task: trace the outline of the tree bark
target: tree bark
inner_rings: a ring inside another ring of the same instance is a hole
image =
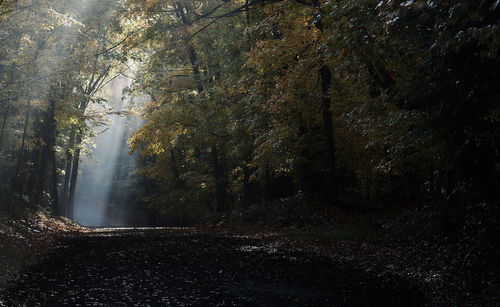
[[[325,175],[324,192],[325,200],[330,201],[335,201],[337,197],[337,188],[335,185],[335,158],[333,132],[333,127],[330,96],[330,90],[332,77],[329,68],[324,64],[319,71],[321,77],[322,95],[321,103],[322,107],[323,126],[324,142],[325,140],[324,151],[324,177]]]
[[[333,133],[333,125],[331,107],[331,95],[330,91],[331,87],[332,75],[329,67],[323,63],[318,72],[321,79],[321,103],[323,124],[324,150],[324,181],[323,196],[326,201],[333,202],[337,199],[338,193],[338,187],[335,181],[335,153]],[[306,5],[315,7],[318,11],[318,16],[321,16],[322,1],[318,0],[306,1],[295,0],[299,3]],[[316,28],[321,32],[325,29],[321,18],[315,23]]]
[[[64,216],[68,217],[69,191],[71,174],[72,166],[73,156],[70,149],[74,146],[74,142],[76,130],[75,127],[72,127],[71,132],[70,138],[66,152],[65,157],[66,162],[65,165],[65,173],[62,193],[60,198],[62,207],[62,212]]]
[[[196,51],[192,43],[188,42],[188,54],[190,63],[192,67],[194,77],[196,84],[197,89],[200,94],[204,89],[202,83]],[[190,23],[185,13],[185,8],[184,4],[178,3],[175,4],[177,16],[181,19],[184,25],[189,25]]]
[[[73,157],[71,153],[66,153],[65,164],[65,172],[63,185],[63,189],[62,189],[60,198],[61,200],[61,207],[62,214],[66,217],[70,217],[68,216],[69,200],[69,195],[70,181],[72,166]]]
[[[70,187],[67,207],[68,205],[68,218],[74,218],[74,209],[75,195],[76,187],[78,172],[80,156],[80,149],[76,149],[73,159],[71,174],[70,181]],[[78,132],[76,139],[76,143],[80,144],[81,142],[81,136]]]
[[[28,185],[27,190],[29,194],[30,199],[34,199],[36,194],[37,186],[37,178],[36,174],[37,174],[39,168],[41,151],[39,146],[35,146],[31,154],[31,160],[33,163],[33,165],[29,172],[28,179]],[[34,111],[34,122],[35,140],[39,140],[41,138],[40,115],[40,111]]]
[[[213,174],[215,181],[216,190],[215,193],[217,205],[216,210],[217,213],[221,213],[227,211],[227,202],[226,183],[225,172],[223,162],[219,160],[219,151],[217,145],[211,146],[211,151],[213,166]]]
[[[6,108],[4,116],[2,122],[2,126],[0,134],[0,152],[2,151],[4,134],[5,134],[6,125],[8,118],[11,105],[10,98]]]
[[[51,152],[54,150],[56,133],[55,114],[55,105],[56,101],[54,97],[49,99],[49,107],[44,117],[44,124],[42,127],[42,132],[44,144],[42,148],[41,155],[40,166],[38,174],[37,194],[35,195],[35,199],[38,200],[41,194],[44,191],[46,183],[46,177],[48,169],[51,156]],[[56,196],[50,195],[52,200],[55,196],[57,199],[57,194]]]
[[[219,149],[216,145],[212,145],[211,150],[213,169],[213,176],[215,181],[216,189],[215,193],[217,205],[216,208],[216,212],[221,213],[228,209],[228,201],[226,189],[227,185],[224,167],[224,159],[220,160],[219,155]],[[191,65],[198,93],[202,93],[204,90],[203,84],[201,78],[197,56],[196,50],[192,44],[188,41],[188,51],[189,61]],[[189,25],[190,23],[185,13],[185,6],[178,2],[175,5],[177,15],[185,25]]]
[[[52,167],[51,186],[50,184],[51,191],[50,196],[51,194],[51,210],[53,215],[60,215],[61,211],[59,207],[58,188],[58,182],[57,165],[57,161],[54,148],[53,146],[50,150],[50,159],[52,163]]]
[[[192,66],[193,71],[193,75],[194,75],[197,88],[197,89],[199,93],[203,92],[203,86],[201,81],[201,77],[199,67],[199,65],[197,61],[197,55],[195,50],[193,46],[190,44],[188,48],[189,59]]]
[[[25,146],[25,142],[27,135],[27,131],[30,117],[31,107],[31,97],[28,98],[28,99],[24,125],[22,138],[18,161],[16,167],[14,179],[16,182],[17,187],[19,191],[23,191],[23,184],[21,184],[18,180],[20,167],[24,161]]]
[[[245,161],[244,165],[242,167],[243,174],[242,183],[241,199],[244,204],[248,203],[252,200],[251,193],[250,180],[251,170],[249,166],[248,165],[248,157]]]

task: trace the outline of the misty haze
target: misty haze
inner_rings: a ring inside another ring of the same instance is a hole
[[[500,0],[0,0],[0,306],[497,306],[500,298],[500,81]]]

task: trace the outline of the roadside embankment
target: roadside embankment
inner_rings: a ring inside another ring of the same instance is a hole
[[[55,218],[40,210],[33,209],[25,202],[21,199],[9,198],[10,199],[0,198],[0,306],[2,306],[2,294],[10,283],[15,279],[21,276],[26,269],[44,259],[47,251],[57,243],[59,234],[73,232],[89,231],[86,228],[76,225],[69,220],[61,217]]]

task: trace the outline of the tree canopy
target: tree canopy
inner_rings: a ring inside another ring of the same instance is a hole
[[[71,216],[81,155],[89,153],[87,144],[99,126],[106,125],[106,107],[97,110],[93,105],[106,105],[101,88],[118,75],[132,76],[134,82],[125,93],[131,97],[146,95],[149,101],[132,107],[143,116],[145,123],[129,140],[130,152],[140,152],[141,200],[184,221],[200,220],[212,214],[226,214],[244,209],[256,203],[271,203],[277,199],[302,200],[330,208],[354,202],[379,203],[410,207],[432,204],[443,214],[446,225],[464,225],[467,211],[493,210],[494,206],[477,206],[496,200],[499,181],[499,118],[497,81],[499,40],[498,5],[495,1],[419,1],[197,0],[140,0],[72,1],[21,0],[0,2],[1,47],[0,52],[1,133],[0,138],[2,190],[11,190],[58,213]]]

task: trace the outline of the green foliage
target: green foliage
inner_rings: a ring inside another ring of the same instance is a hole
[[[58,187],[63,180],[62,176],[70,176],[65,165],[71,165],[73,157],[78,160],[79,152],[84,148],[83,143],[94,134],[94,128],[106,123],[106,110],[87,109],[89,105],[97,105],[105,102],[100,96],[100,89],[109,81],[112,67],[117,71],[124,59],[118,52],[107,51],[121,35],[116,33],[119,23],[119,15],[122,5],[120,1],[74,1],[70,0],[46,1],[24,1],[7,1],[1,6],[0,25],[0,36],[3,43],[0,49],[0,89],[2,122],[0,143],[2,182],[10,185],[15,192],[24,195],[36,202],[49,195],[55,211],[58,197]],[[63,202],[66,197],[60,190]]]
[[[498,173],[498,150],[496,143],[498,112],[494,103],[498,44],[498,25],[494,17],[499,9],[487,1],[327,1],[319,7],[296,1],[263,2],[257,7],[253,3],[188,1],[184,3],[151,1],[129,1],[130,14],[145,20],[146,27],[140,39],[147,40],[151,48],[139,50],[144,60],[133,90],[149,94],[152,99],[143,112],[147,123],[130,139],[131,151],[140,150],[146,165],[143,173],[155,181],[155,194],[165,208],[185,208],[192,200],[208,211],[216,209],[217,179],[211,152],[215,145],[218,150],[218,161],[223,163],[223,188],[238,207],[248,202],[303,193],[312,198],[321,197],[325,170],[322,99],[320,68],[325,64],[333,74],[328,95],[332,105],[336,166],[336,183],[344,198],[359,198],[417,204],[430,200],[441,201],[461,180],[480,180],[486,166],[475,177],[464,172],[472,166],[464,157],[477,161],[481,150],[489,152],[488,160],[489,174]],[[186,202],[186,193],[194,198]]]
[[[129,96],[147,95],[150,99],[143,107],[136,105],[133,112],[142,112],[146,124],[129,139],[131,152],[140,151],[144,197],[154,206],[164,211],[191,219],[215,211],[220,213],[243,208],[252,203],[304,194],[309,199],[326,199],[330,201],[328,189],[337,189],[342,200],[362,199],[416,205],[432,200],[446,204],[452,191],[462,185],[491,196],[499,184],[498,109],[496,85],[498,66],[498,5],[489,1],[378,1],[181,1],[59,1],[7,1],[2,6],[0,35],[7,43],[0,49],[0,77],[2,104],[2,165],[20,165],[20,174],[43,174],[43,150],[54,147],[60,169],[74,165],[95,127],[105,125],[107,109],[99,91],[114,72],[134,61],[138,67],[133,85],[126,91]],[[333,147],[328,135],[330,127],[333,131]],[[30,187],[28,178],[23,185],[24,192]]]

